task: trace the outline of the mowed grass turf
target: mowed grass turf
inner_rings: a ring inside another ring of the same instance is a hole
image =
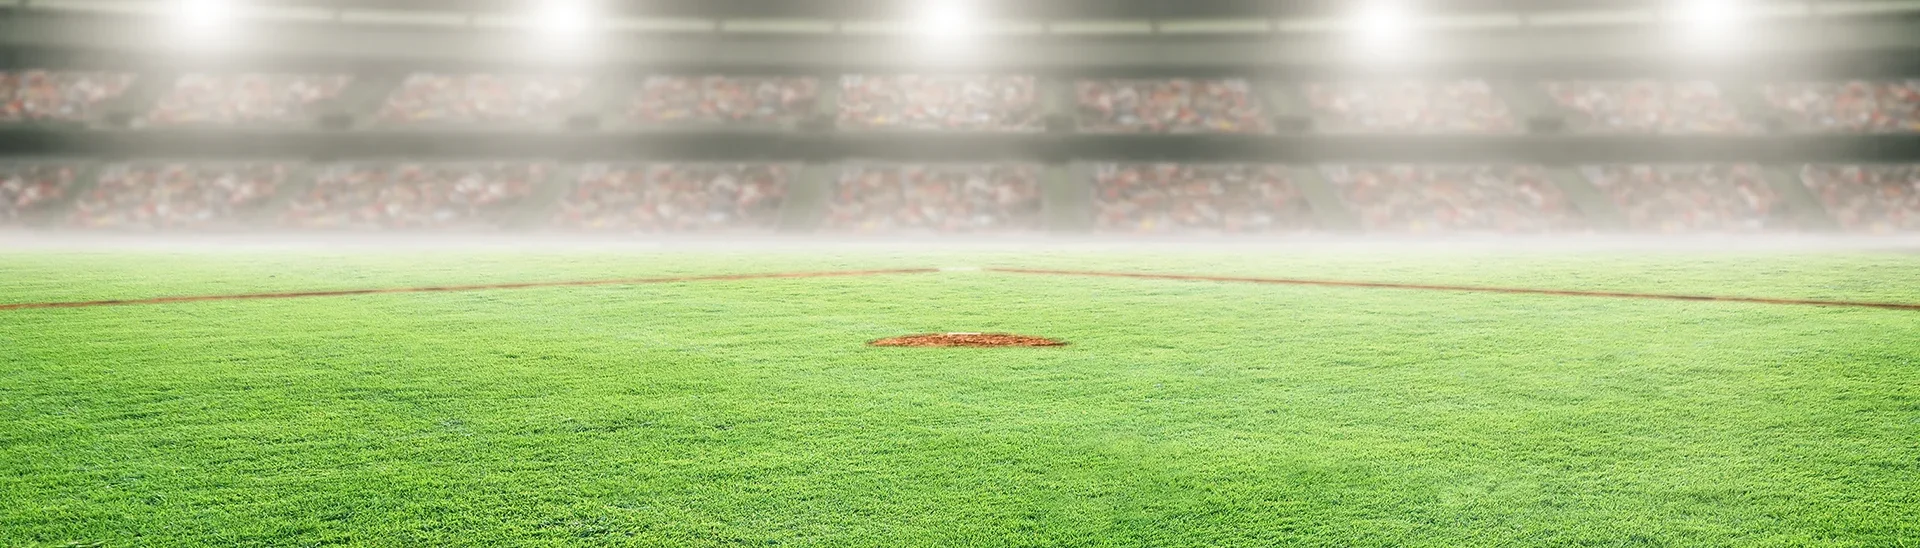
[[[948,272],[859,278],[783,279],[0,311],[0,546],[596,545],[1065,546],[1920,546],[1920,314],[1910,311]],[[1015,266],[1920,303],[1920,256],[1892,254],[1375,253],[1242,251],[1177,253],[424,253],[0,254],[0,303],[507,282],[898,267]],[[875,337],[945,331],[1008,331],[1069,340],[1065,348],[975,349],[866,348]]]

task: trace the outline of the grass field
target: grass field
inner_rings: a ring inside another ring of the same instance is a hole
[[[1912,311],[946,272],[852,278],[783,279],[0,311],[0,546],[610,545],[1059,546],[1920,546],[1920,314]],[[0,303],[777,271],[993,265],[1920,303],[1920,254],[1190,252],[1186,253],[401,253],[308,251],[267,253],[0,253]],[[1071,347],[1027,349],[877,349],[862,344],[877,337],[943,331],[1006,331],[1066,339]]]

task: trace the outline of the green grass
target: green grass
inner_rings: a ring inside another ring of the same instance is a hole
[[[1047,546],[1920,546],[1920,313],[1886,310],[959,273],[855,278],[788,279],[0,312],[0,546],[606,545]],[[0,254],[0,303],[323,289],[904,266],[995,265],[1920,302],[1920,255],[1328,253],[754,254],[425,253]],[[1069,339],[1067,348],[967,350],[867,349],[871,338],[930,331],[1010,331]]]

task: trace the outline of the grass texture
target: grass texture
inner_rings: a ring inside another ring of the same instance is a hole
[[[857,278],[786,279],[0,311],[0,546],[1700,546],[1920,546],[1920,315],[1911,311],[949,272]],[[313,252],[0,254],[0,303],[431,285],[892,267],[1011,266],[1920,303],[1920,256],[1892,254],[1361,253],[1317,252],[808,253]],[[951,349],[866,348],[871,338],[942,331],[1005,331],[1070,340],[1063,348]]]

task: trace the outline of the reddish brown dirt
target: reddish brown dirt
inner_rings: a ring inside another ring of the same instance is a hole
[[[746,280],[784,278],[832,277],[895,274],[934,273],[938,269],[898,269],[886,270],[799,272],[600,280],[514,283],[472,285],[389,288],[250,294],[187,296],[138,299],[68,302],[0,304],[0,311],[26,309],[73,308],[180,303],[233,300],[280,299],[406,293],[447,292],[611,285],[633,285],[687,282]]]
[[[1066,342],[1040,337],[998,333],[948,333],[946,334],[921,334],[875,340],[870,342],[870,346],[889,347],[1030,347],[1063,346]]]
[[[1194,275],[1130,273],[1122,272],[1048,270],[1009,268],[989,268],[991,272],[1049,275],[1056,275],[1247,283],[1372,288],[1499,293],[1660,300],[1734,302],[1779,305],[1795,305],[1874,308],[1913,311],[1920,311],[1920,304],[1875,302],[1764,298],[1754,297],[1632,293],[1478,286],[1462,286],[1300,279],[1232,277]]]
[[[71,302],[0,303],[0,311],[31,309],[70,308],[181,303],[209,301],[276,299],[429,292],[453,292],[606,285],[630,285],[684,282],[929,273],[937,273],[938,269],[911,269],[774,273],[629,279],[542,282],[423,287],[381,288],[279,293],[161,297],[137,299]],[[1449,291],[1483,292],[1637,299],[1732,302],[1782,305],[1877,308],[1920,312],[1920,303],[1896,303],[1765,298],[1756,297],[1655,294],[1477,286],[1459,286],[1302,279],[1260,278],[1088,271],[1072,271],[1005,268],[988,268],[992,272],[1051,275],[1090,276],[1176,280]]]

